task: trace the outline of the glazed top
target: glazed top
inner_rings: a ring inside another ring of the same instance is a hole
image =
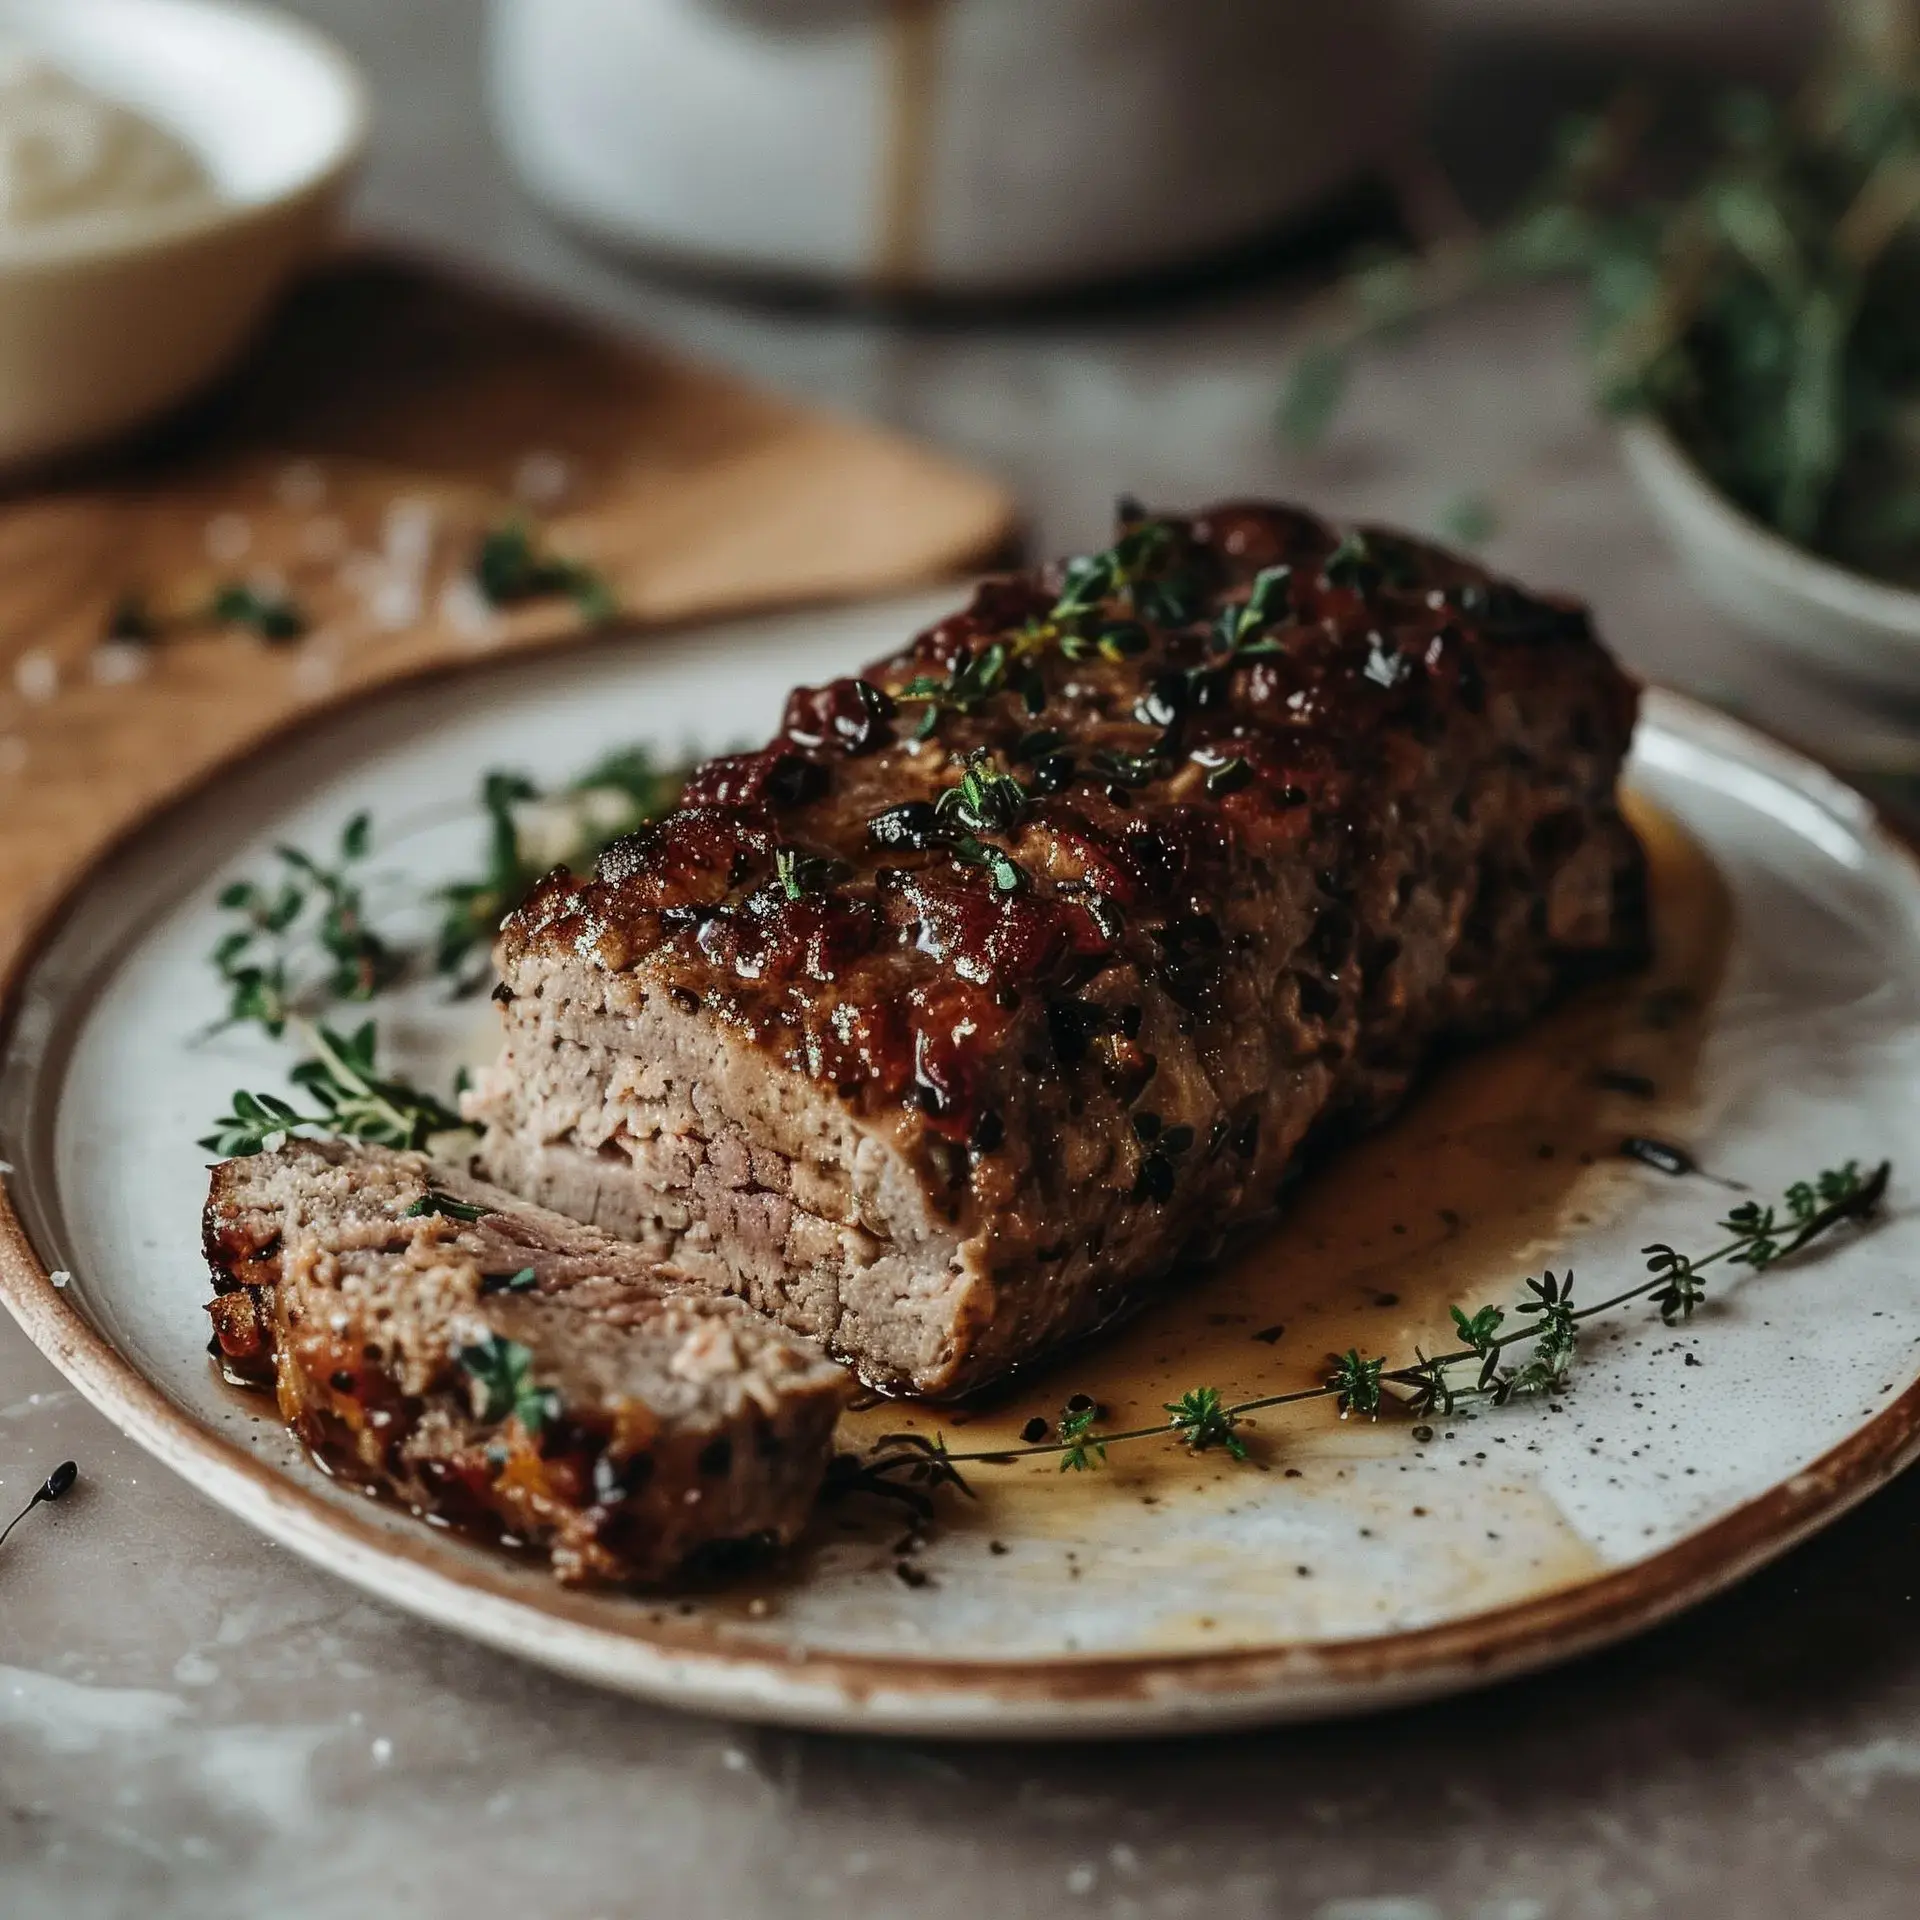
[[[1208,948],[1219,943],[1223,901],[1285,859],[1309,859],[1337,895],[1383,804],[1417,778],[1425,748],[1450,720],[1563,678],[1570,650],[1601,671],[1580,744],[1611,768],[1631,735],[1635,688],[1602,654],[1579,604],[1521,590],[1445,550],[1370,526],[1343,533],[1299,508],[1230,502],[1188,517],[1150,516],[1123,502],[1115,544],[1104,552],[981,583],[967,605],[861,675],[791,693],[780,733],[762,750],[709,760],[692,774],[678,809],[607,849],[592,879],[550,875],[506,925],[502,958],[537,949],[644,976],[870,1113],[890,1105],[916,1113],[934,1133],[983,1148],[994,1118],[979,1098],[986,1066],[1038,998],[1063,1057],[1073,1050],[1073,995],[1106,969],[1124,965],[1202,1013]]]

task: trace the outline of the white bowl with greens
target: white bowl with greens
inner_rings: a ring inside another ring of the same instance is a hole
[[[1873,685],[1920,694],[1920,593],[1846,568],[1797,545],[1741,509],[1710,482],[1672,433],[1653,417],[1625,422],[1620,435],[1628,466],[1693,582],[1707,600],[1769,644],[1809,665]]]
[[[1554,163],[1512,216],[1493,230],[1452,235],[1419,254],[1379,258],[1349,278],[1326,325],[1295,365],[1281,419],[1296,439],[1312,439],[1330,421],[1355,349],[1467,292],[1549,277],[1581,280],[1589,297],[1587,343],[1596,402],[1628,420],[1624,443],[1632,469],[1703,593],[1766,641],[1822,667],[1872,684],[1920,692],[1920,0],[1834,0],[1830,40],[1789,102],[1738,89],[1706,102],[1692,89],[1660,116],[1640,91],[1564,128]],[[1696,156],[1673,186],[1675,151]]]

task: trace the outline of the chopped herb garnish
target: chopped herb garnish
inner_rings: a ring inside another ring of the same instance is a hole
[[[812,855],[790,847],[781,847],[775,852],[775,879],[789,901],[796,901],[807,895],[825,892],[836,880],[843,877],[850,871],[845,862],[829,856]]]
[[[927,703],[915,737],[930,738],[944,713],[975,714],[983,702],[1004,690],[1010,654],[1004,642],[995,641],[957,662],[945,677],[919,674],[893,695],[899,701]]]
[[[951,842],[951,852],[963,863],[980,867],[987,871],[995,892],[1009,894],[1019,891],[1025,882],[1025,871],[1003,850],[970,835],[963,835]]]
[[[1243,789],[1252,783],[1254,775],[1251,765],[1243,758],[1237,756],[1209,770],[1205,779],[1206,790],[1212,796],[1223,797]]]
[[[545,1426],[560,1415],[560,1398],[554,1390],[535,1386],[532,1376],[534,1357],[529,1347],[491,1332],[483,1340],[459,1348],[454,1358],[479,1388],[479,1417],[492,1422],[516,1416],[530,1438],[537,1439]]]
[[[609,843],[671,809],[684,785],[686,768],[660,765],[646,747],[631,746],[605,756],[565,786],[548,795],[523,773],[493,769],[483,777],[480,800],[487,824],[487,865],[478,877],[443,887],[437,895],[444,912],[435,950],[435,970],[452,978],[457,991],[476,991],[488,974],[477,965],[504,920],[545,873],[561,865],[585,871]]]
[[[300,606],[283,590],[234,580],[217,587],[208,605],[208,617],[214,624],[247,628],[266,641],[277,644],[298,640],[308,631],[309,621]]]
[[[442,1217],[465,1223],[477,1222],[487,1214],[488,1208],[460,1201],[436,1189],[430,1188],[405,1210],[406,1217]]]
[[[967,756],[959,783],[942,791],[935,809],[935,822],[953,856],[965,863],[986,869],[996,892],[1013,893],[1024,884],[1025,873],[1007,852],[980,837],[986,834],[1008,835],[1017,828],[1028,806],[1028,793],[1021,783],[999,768],[990,752],[979,748]]]
[[[1277,654],[1283,650],[1278,642],[1266,636],[1269,627],[1291,617],[1292,568],[1284,564],[1263,569],[1254,579],[1246,602],[1224,608],[1216,620],[1210,641],[1216,653],[1227,657],[1227,663]]]
[[[509,1273],[486,1273],[481,1275],[479,1291],[484,1295],[502,1293],[520,1293],[534,1291],[537,1285],[536,1270],[530,1265]]]
[[[1106,1460],[1106,1440],[1093,1429],[1099,1413],[1099,1407],[1084,1396],[1077,1396],[1061,1414],[1057,1424],[1058,1443],[1043,1449],[1061,1453],[1060,1471],[1087,1471]]]
[[[292,1015],[290,1021],[315,1052],[290,1071],[290,1080],[311,1098],[317,1111],[303,1114],[278,1096],[241,1091],[235,1093],[233,1109],[199,1145],[224,1156],[244,1156],[277,1149],[293,1131],[306,1128],[402,1149],[421,1148],[434,1134],[459,1129],[460,1117],[436,1099],[401,1082],[378,1078],[375,1070],[376,1028],[370,1020],[348,1036]]]
[[[472,564],[472,576],[487,604],[501,609],[532,600],[563,595],[571,599],[584,621],[600,625],[618,616],[618,599],[604,577],[583,563],[546,552],[525,520],[513,520],[484,534]]]
[[[275,852],[285,872],[275,885],[236,880],[217,897],[221,910],[237,921],[220,940],[211,957],[229,996],[225,1023],[255,1022],[277,1038],[293,1011],[315,1011],[332,1001],[367,1001],[400,977],[406,962],[368,923],[359,869],[371,846],[370,816],[361,811],[345,823],[333,864],[324,863],[296,846],[280,845]],[[318,949],[321,971],[298,966],[307,942]]]
[[[1364,587],[1373,575],[1374,563],[1366,536],[1356,529],[1345,534],[1328,556],[1322,567],[1323,578],[1330,584],[1345,587]]]
[[[988,750],[978,748],[967,756],[960,782],[942,792],[937,803],[938,817],[974,834],[1008,834],[1019,825],[1028,804],[1028,794],[1019,781],[1001,770]]]

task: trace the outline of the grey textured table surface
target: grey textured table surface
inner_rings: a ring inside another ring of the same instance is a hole
[[[1920,1476],[1894,1488],[1786,1562],[1682,1623],[1565,1672],[1430,1710],[1269,1736],[1101,1750],[889,1746],[707,1724],[598,1697],[369,1605],[200,1501],[96,1418],[9,1325],[0,1324],[0,1504],[10,1508],[62,1456],[85,1463],[82,1490],[23,1529],[0,1562],[0,1914],[88,1920],[364,1915],[912,1915],[1317,1916],[1319,1920],[1549,1920],[1640,1912],[1891,1919],[1920,1909]],[[1093,541],[1119,488],[1174,502],[1240,489],[1278,491],[1419,524],[1465,485],[1500,501],[1496,561],[1590,594],[1619,648],[1654,676],[1713,690],[1801,731],[1856,723],[1843,701],[1772,671],[1686,593],[1585,404],[1565,306],[1552,298],[1462,315],[1374,365],[1334,443],[1310,461],[1277,450],[1267,427],[1275,362],[1297,306],[1297,287],[1270,284],[1091,319],[906,331],[855,318],[773,314],[645,285],[575,248],[517,201],[488,153],[478,104],[473,0],[306,0],[374,69],[384,120],[362,206],[367,224],[506,272],[794,388],[883,416],[1005,473],[1049,546]]]

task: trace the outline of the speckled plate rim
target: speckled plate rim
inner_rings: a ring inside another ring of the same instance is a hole
[[[531,1604],[485,1553],[428,1527],[403,1535],[338,1505],[206,1429],[159,1390],[56,1289],[4,1190],[0,1190],[0,1298],[36,1348],[121,1432],[220,1506],[314,1564],[418,1617],[590,1684],[690,1711],[833,1731],[974,1739],[1170,1735],[1381,1710],[1535,1671],[1631,1636],[1727,1589],[1836,1519],[1920,1457],[1920,1380],[1835,1446],[1775,1487],[1647,1558],[1524,1600],[1418,1630],[1209,1652],[1068,1656],[1001,1662],[908,1655],[858,1655],[732,1644],[715,1628],[636,1613],[631,1631],[608,1629],[582,1599],[556,1587]],[[1653,690],[1645,710],[1665,728],[1763,765],[1920,884],[1920,860],[1868,801],[1812,759],[1681,695]],[[0,1038],[11,1031],[36,960],[106,866],[166,827],[178,809],[274,749],[281,734],[212,764],[156,813],[130,826],[87,859],[32,925],[0,978]],[[332,710],[330,720],[367,702],[361,695]]]

